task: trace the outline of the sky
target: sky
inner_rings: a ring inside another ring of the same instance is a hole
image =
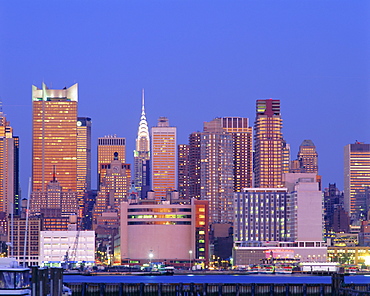
[[[31,85],[41,86],[44,81],[49,88],[69,87],[75,83],[79,84],[78,115],[92,117],[93,188],[96,188],[96,154],[97,138],[114,134],[127,140],[127,163],[133,163],[133,153],[141,111],[141,90],[145,88],[145,106],[149,127],[155,126],[160,115],[168,117],[171,125],[177,127],[179,144],[188,143],[189,133],[203,130],[203,122],[219,117],[232,116],[248,117],[252,127],[255,119],[255,104],[257,99],[272,98],[280,99],[284,138],[291,147],[291,158],[296,159],[299,146],[304,139],[311,139],[316,146],[319,156],[319,171],[323,179],[323,188],[334,182],[343,190],[343,147],[356,141],[370,143],[370,0],[262,0],[222,1],[138,0],[126,1],[66,0],[40,1],[0,0],[0,97],[4,112],[20,141],[20,172],[23,197],[27,195],[31,166],[32,143],[31,138],[32,119]]]

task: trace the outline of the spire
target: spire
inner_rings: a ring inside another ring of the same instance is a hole
[[[149,133],[148,124],[146,118],[144,102],[144,89],[142,89],[142,109],[140,121],[139,123],[138,134],[136,141],[136,151],[138,152],[145,151],[149,151],[150,144],[149,139]]]

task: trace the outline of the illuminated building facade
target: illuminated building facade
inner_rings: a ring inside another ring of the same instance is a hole
[[[1,109],[0,114],[0,212],[4,212],[8,216],[12,211],[15,215],[19,213],[19,164],[19,138],[14,136],[13,135],[13,130],[6,118]]]
[[[38,265],[39,261],[40,251],[40,240],[39,235],[43,228],[43,219],[39,217],[30,217],[27,222],[25,217],[15,216],[13,220],[13,224],[12,231],[8,231],[8,239],[7,241],[12,243],[13,249],[10,245],[8,248],[8,254],[15,259],[24,266],[34,266]],[[27,225],[28,237],[27,235],[26,249],[25,246],[25,234],[26,225]]]
[[[344,147],[344,204],[346,212],[350,214],[354,213],[359,214],[364,211],[363,206],[361,195],[363,196],[369,188],[370,184],[370,144],[365,144],[361,142],[356,142],[353,144],[349,144]]]
[[[170,127],[169,124],[168,118],[164,117],[159,117],[158,124],[156,127],[152,127],[151,131],[152,141],[152,149],[151,163],[152,171],[151,169],[152,177],[151,179],[152,183],[152,189],[154,192],[156,200],[157,199],[165,198],[168,191],[172,191],[177,189],[177,156],[176,133],[177,135],[176,127]]]
[[[130,188],[131,174],[130,165],[122,163],[119,157],[118,151],[112,155],[112,161],[107,166],[106,171],[96,198],[96,201],[93,214],[93,219],[96,223],[98,217],[104,212],[108,210],[116,212],[120,211],[119,210],[119,206],[123,201],[127,201],[128,192]]]
[[[189,145],[185,144],[179,144],[178,147],[178,187],[179,195],[181,199],[185,199],[189,198],[189,177],[190,179],[189,172]]]
[[[91,118],[87,117],[78,117],[77,124],[77,188],[79,204],[79,217],[83,216],[82,215],[84,204],[83,198],[85,192],[91,190],[91,123],[92,125]]]
[[[264,99],[260,100],[257,100],[256,109],[256,118],[254,128],[254,147],[255,151],[254,156],[254,165],[255,187],[270,188],[277,188],[282,187],[283,159],[283,145],[282,124],[282,120],[280,112],[280,100],[274,99]]]
[[[234,233],[235,241],[242,241],[246,242],[251,241],[288,241],[294,239],[287,235],[289,226],[287,225],[288,219],[289,196],[286,188],[248,188],[243,192],[234,194],[235,202],[234,206],[235,210],[234,221]]]
[[[118,159],[123,163],[125,163],[126,147],[126,142],[125,138],[121,138],[114,135],[113,136],[109,135],[104,137],[98,138],[98,190],[99,190],[108,168],[112,160],[115,153],[118,152]]]
[[[138,134],[136,140],[136,148],[134,151],[134,174],[135,172],[134,180],[135,186],[140,195],[144,198],[147,192],[140,193],[143,191],[147,191],[150,184],[149,185],[148,175],[149,171],[147,170],[150,157],[150,139],[148,126],[145,113],[144,100],[144,90],[142,90],[142,111],[139,125]]]
[[[67,190],[77,191],[77,115],[78,93],[78,85],[76,84],[68,88],[58,90],[54,89],[48,89],[44,83],[42,89],[32,86],[32,105],[33,109],[32,142],[32,191],[45,191],[53,172],[54,165],[58,173],[58,179],[62,187]]]
[[[207,264],[209,255],[208,226],[208,202],[192,199],[191,204],[172,204],[168,202],[160,202],[132,204],[125,202],[121,203],[120,251],[122,264],[132,263],[139,264],[148,263],[150,259],[149,254],[152,254],[152,260],[155,262],[164,262],[169,265],[188,268],[192,265],[199,264]]]
[[[233,163],[234,171],[233,175],[234,179],[234,192],[241,192],[243,188],[249,188],[253,186],[252,181],[253,170],[252,139],[252,129],[249,125],[249,119],[240,117],[224,117],[216,120],[220,120],[223,130],[227,132],[232,134],[233,144]],[[206,125],[204,130],[206,132]]]

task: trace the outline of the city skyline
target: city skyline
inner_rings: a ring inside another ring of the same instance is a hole
[[[51,88],[60,89],[79,83],[79,102],[78,115],[92,118],[92,188],[96,188],[96,169],[97,139],[113,133],[126,139],[126,162],[133,165],[133,153],[141,107],[141,88],[146,92],[146,114],[149,128],[155,126],[157,118],[164,115],[178,131],[178,144],[187,144],[190,133],[202,130],[203,124],[217,117],[247,117],[251,123],[255,118],[255,103],[257,99],[280,98],[284,138],[291,149],[291,158],[294,159],[303,140],[310,139],[315,144],[319,157],[319,169],[323,188],[334,182],[343,191],[343,146],[357,141],[370,143],[369,124],[366,118],[369,108],[369,4],[365,1],[337,1],[334,7],[331,1],[294,2],[248,1],[231,5],[221,1],[198,3],[193,2],[159,3],[154,4],[143,2],[100,7],[94,0],[86,6],[83,1],[76,2],[71,10],[71,3],[29,3],[20,0],[21,6],[4,3],[0,5],[0,36],[3,41],[0,45],[0,99],[3,103],[3,111],[13,128],[14,135],[20,137],[20,173],[23,198],[27,195],[28,179],[31,175],[31,124],[32,120],[31,85],[41,87],[43,81]],[[53,11],[68,11],[64,24],[53,22]]]

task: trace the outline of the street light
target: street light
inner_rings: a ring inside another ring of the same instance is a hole
[[[191,270],[192,264],[192,255],[193,251],[191,250],[189,250],[189,260],[190,258],[189,263],[189,270]]]
[[[151,249],[149,255],[150,264],[151,266],[153,255],[152,251]]]

